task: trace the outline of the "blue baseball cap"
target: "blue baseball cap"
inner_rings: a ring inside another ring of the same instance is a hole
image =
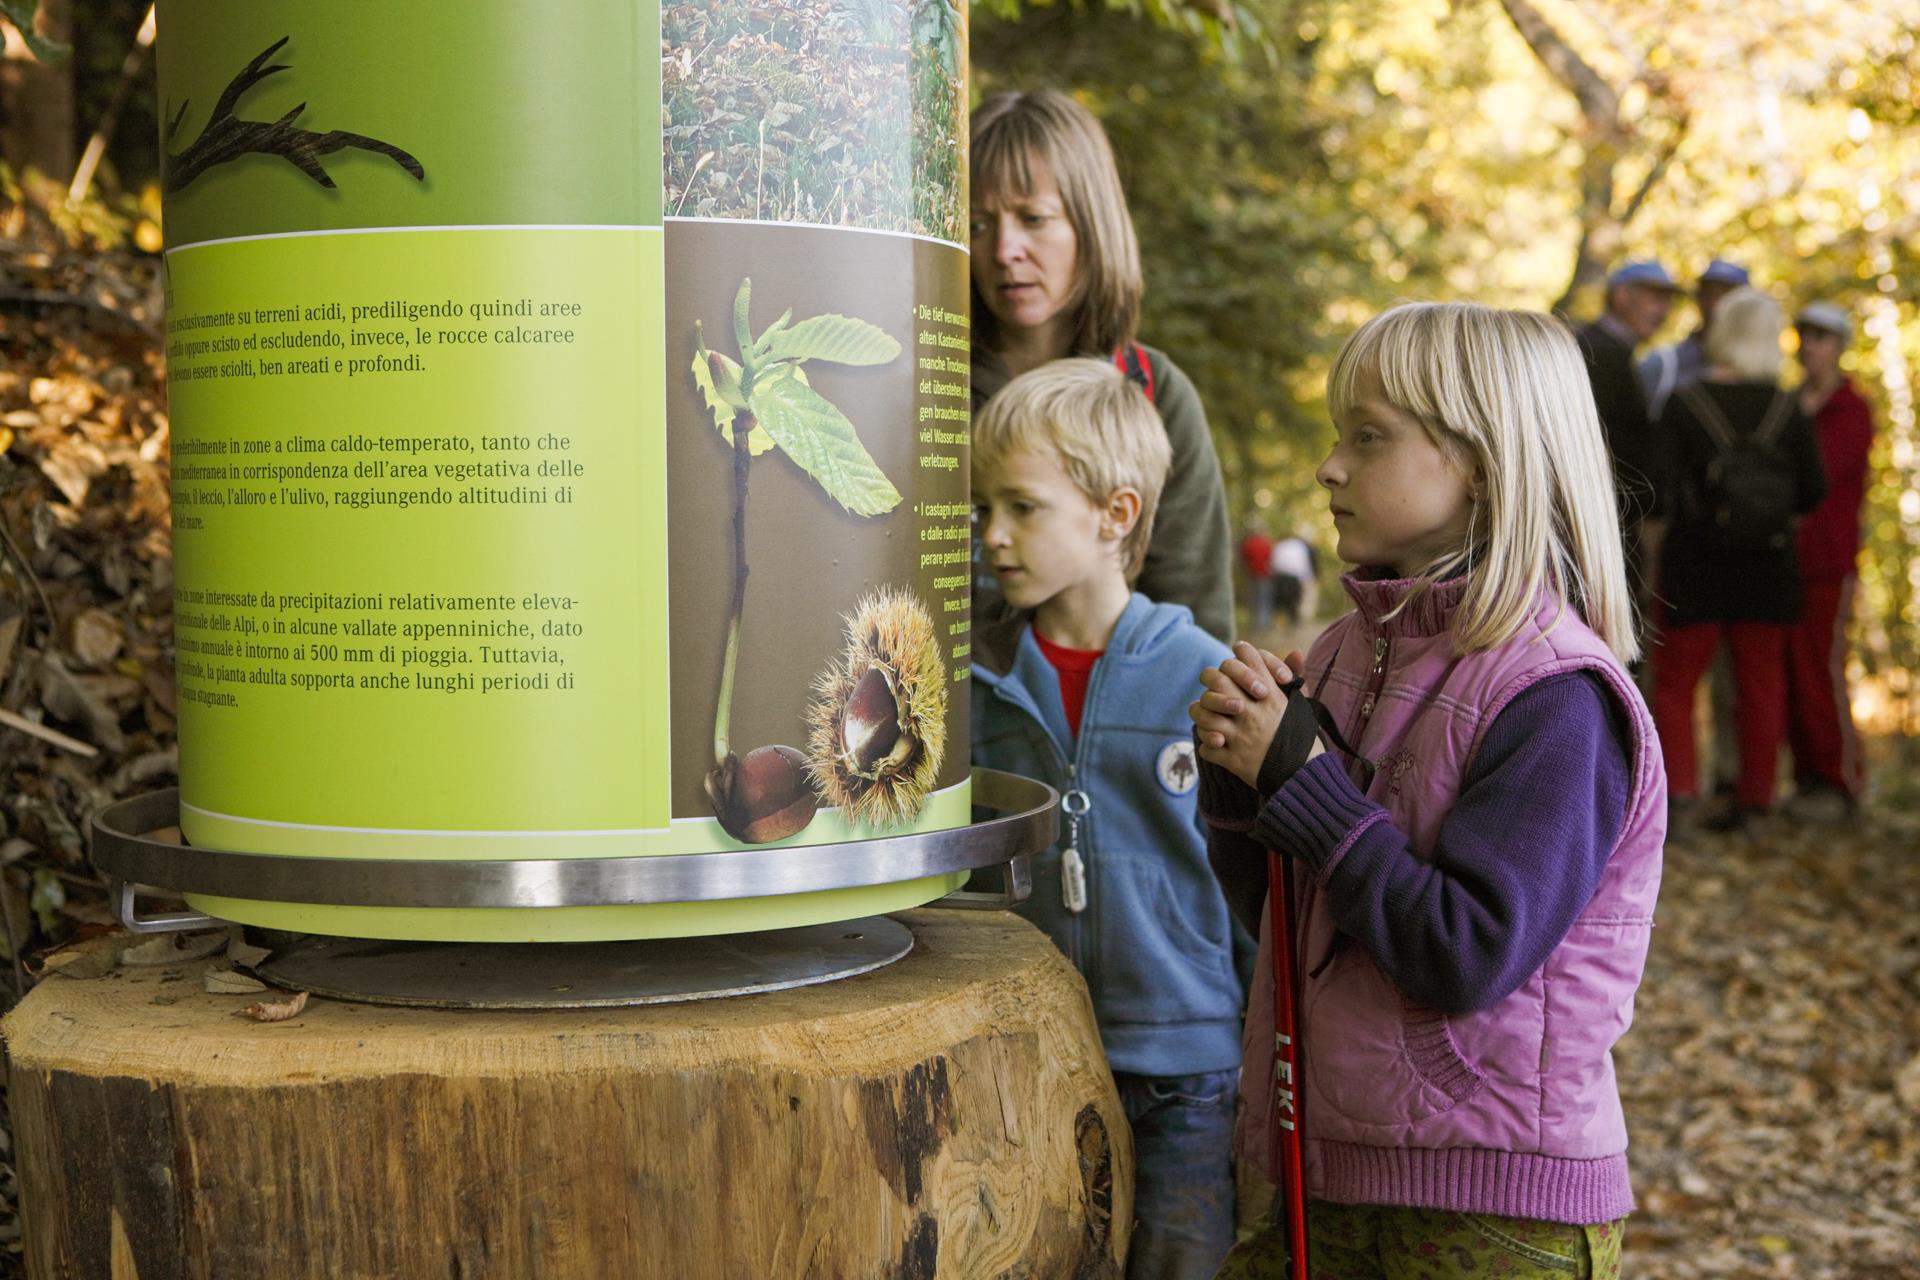
[[[1674,292],[1682,291],[1661,264],[1652,260],[1635,260],[1624,263],[1613,271],[1608,278],[1607,284],[1608,288],[1625,285],[1639,285]]]
[[[1699,284],[1722,284],[1734,286],[1743,286],[1750,283],[1750,273],[1744,268],[1723,259],[1715,258],[1708,265],[1699,278]]]

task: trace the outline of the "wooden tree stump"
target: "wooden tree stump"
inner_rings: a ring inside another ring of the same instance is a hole
[[[651,1008],[495,1013],[390,1008],[313,999],[293,1021],[259,1025],[233,1015],[250,998],[204,994],[199,965],[45,981],[4,1021],[28,1267],[37,1280],[509,1278],[706,1277],[1118,1277],[1131,1207],[1131,1144],[1080,978],[1042,935],[1012,915],[927,910],[904,915],[917,940],[909,957],[871,974],[791,992]]]

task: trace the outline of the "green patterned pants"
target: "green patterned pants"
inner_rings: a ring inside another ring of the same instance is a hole
[[[1528,1219],[1394,1207],[1340,1205],[1315,1201],[1309,1204],[1308,1221],[1313,1280],[1476,1280],[1483,1277],[1504,1280],[1619,1280],[1624,1219],[1595,1225],[1571,1226]],[[1231,1252],[1215,1280],[1280,1280],[1285,1274],[1285,1227],[1279,1218],[1272,1216]]]

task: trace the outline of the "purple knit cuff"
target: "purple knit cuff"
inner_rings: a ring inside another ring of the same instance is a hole
[[[1255,835],[1274,850],[1302,859],[1317,879],[1324,880],[1362,832],[1389,817],[1387,811],[1366,798],[1354,785],[1337,756],[1327,752],[1304,765],[1267,803],[1254,827]]]
[[[1473,1148],[1437,1149],[1369,1146],[1364,1144],[1309,1139],[1310,1196],[1344,1204],[1375,1204],[1525,1218],[1577,1225],[1611,1222],[1629,1215],[1634,1204],[1625,1153],[1586,1160]]]
[[[1201,816],[1209,826],[1224,830],[1243,832],[1252,830],[1261,808],[1259,795],[1257,791],[1225,767],[1202,760],[1200,766],[1198,805]]]

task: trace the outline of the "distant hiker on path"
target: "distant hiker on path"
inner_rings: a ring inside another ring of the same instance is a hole
[[[1607,281],[1605,310],[1599,318],[1579,330],[1577,335],[1613,470],[1620,505],[1622,533],[1628,579],[1639,599],[1645,588],[1641,525],[1650,508],[1649,473],[1654,452],[1647,399],[1633,365],[1634,351],[1656,333],[1668,318],[1678,287],[1658,262],[1633,260],[1616,269]]]
[[[1273,603],[1271,559],[1274,543],[1259,522],[1250,525],[1239,546],[1241,563],[1248,582],[1249,630],[1255,634],[1262,634],[1271,626]]]
[[[1302,536],[1294,533],[1276,542],[1271,551],[1270,570],[1274,603],[1285,625],[1291,629],[1312,618],[1317,610],[1317,558],[1310,543]]]
[[[1663,461],[1657,471],[1657,506],[1666,523],[1659,568],[1660,638],[1653,655],[1653,710],[1666,758],[1676,827],[1682,834],[1696,818],[1700,790],[1693,725],[1695,687],[1723,642],[1731,652],[1740,765],[1734,806],[1703,820],[1714,829],[1733,830],[1772,807],[1779,754],[1785,736],[1788,631],[1802,616],[1801,580],[1793,523],[1817,505],[1827,489],[1818,447],[1796,397],[1780,388],[1782,314],[1767,294],[1743,287],[1720,302],[1707,342],[1708,369],[1702,382],[1677,393],[1663,418]]]
[[[1800,362],[1806,374],[1798,393],[1800,410],[1811,418],[1827,481],[1827,496],[1801,521],[1797,538],[1802,591],[1800,616],[1788,640],[1788,735],[1797,792],[1787,806],[1793,817],[1812,822],[1840,821],[1855,812],[1864,787],[1863,753],[1853,721],[1845,670],[1861,540],[1861,522],[1873,436],[1870,409],[1839,365],[1852,334],[1851,316],[1837,304],[1817,300],[1802,307],[1796,318]]]

